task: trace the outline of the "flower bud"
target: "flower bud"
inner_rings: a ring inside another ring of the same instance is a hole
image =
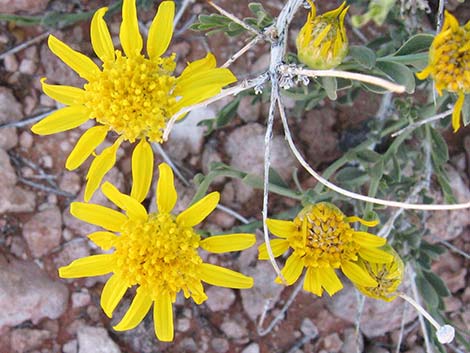
[[[345,2],[336,9],[325,13],[316,17],[316,7],[312,0],[307,0],[311,7],[310,13],[308,15],[307,21],[300,31],[297,37],[296,42],[299,61],[313,69],[330,69],[339,65],[347,54],[348,50],[348,40],[344,24],[344,19],[348,9]]]
[[[431,45],[429,52],[429,59],[428,66],[416,75],[421,81],[430,76],[434,79],[436,89],[439,95],[442,95],[442,90],[459,94],[456,102],[452,116],[452,125],[455,133],[460,127],[460,115],[465,98],[465,94],[470,93],[470,21],[464,26],[460,26],[457,20],[453,15],[446,11],[443,27],[440,33],[436,35]]]

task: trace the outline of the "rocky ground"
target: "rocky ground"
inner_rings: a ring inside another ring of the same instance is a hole
[[[83,199],[85,174],[89,164],[73,172],[64,170],[65,159],[86,126],[69,132],[43,137],[33,135],[20,121],[56,108],[56,103],[41,92],[39,80],[42,76],[59,84],[82,85],[82,81],[49,51],[45,38],[46,27],[0,23],[0,54],[40,35],[34,43],[15,53],[0,56],[0,125],[13,124],[0,127],[0,353],[53,352],[73,353],[230,352],[252,353],[265,352],[394,353],[401,323],[406,322],[401,352],[424,353],[423,342],[415,312],[405,308],[399,299],[388,304],[366,299],[361,319],[361,330],[357,335],[355,325],[359,303],[355,291],[348,286],[332,298],[318,298],[301,292],[279,324],[265,336],[258,335],[256,329],[261,314],[268,308],[264,327],[278,314],[294,289],[273,284],[274,275],[269,263],[256,261],[256,248],[239,255],[210,259],[253,276],[256,284],[253,290],[241,291],[214,287],[207,287],[208,301],[199,306],[180,298],[175,305],[175,341],[171,344],[159,343],[154,336],[152,319],[148,317],[133,331],[118,333],[111,328],[123,314],[132,297],[128,295],[118,308],[114,319],[108,320],[98,304],[105,277],[76,280],[58,279],[57,269],[75,259],[99,252],[85,237],[96,228],[77,220],[69,214],[69,202]],[[183,124],[178,125],[164,148],[189,180],[196,172],[206,172],[210,162],[223,161],[239,169],[262,176],[266,105],[242,99],[235,119],[228,127],[206,137],[196,122],[213,117],[226,101],[194,112]],[[355,108],[334,108],[328,103],[313,112],[307,112],[301,120],[291,119],[296,140],[301,143],[304,153],[320,169],[342,154],[338,145],[344,126],[359,126],[360,122],[377,111],[380,98],[370,100],[366,95],[358,97]],[[463,330],[470,331],[469,258],[450,252],[436,263],[434,269],[446,282],[453,295],[446,300],[448,316]],[[202,57],[209,47],[222,63],[244,43],[241,39],[227,40],[222,34],[208,38],[190,31],[181,31],[173,40],[171,48],[181,58],[178,71],[189,61]],[[468,211],[451,213],[435,213],[428,223],[431,236],[448,241],[463,252],[470,253],[470,215]],[[451,183],[461,202],[469,200],[470,142],[469,129],[463,129],[462,134],[448,136],[451,153]],[[220,179],[212,187],[222,193],[222,203],[250,219],[261,219],[261,193],[231,179]],[[105,4],[95,1],[4,0],[0,2],[0,13],[43,14],[50,10],[75,11],[79,8],[94,9]],[[240,79],[261,72],[268,66],[267,47],[261,45],[233,65],[232,69]],[[273,146],[273,167],[288,181],[298,164],[290,153],[277,125]],[[53,33],[84,53],[90,53],[88,21],[86,21]],[[130,190],[130,147],[126,146],[119,152],[117,164],[106,178],[121,190]],[[206,222],[205,229],[226,230],[240,223],[232,216],[217,209]],[[178,182],[179,208],[183,208],[190,200],[195,190]],[[248,15],[245,2],[218,1],[223,7],[239,14]],[[274,213],[294,204],[291,200],[274,197],[271,205]],[[181,21],[185,23],[208,6],[198,1]],[[280,0],[268,0],[265,5],[276,14],[284,2]],[[111,31],[117,42],[119,15],[112,18]],[[91,201],[106,205],[104,196],[99,191]],[[301,182],[308,187],[313,182],[301,173]],[[298,29],[302,20],[299,15],[295,22]]]

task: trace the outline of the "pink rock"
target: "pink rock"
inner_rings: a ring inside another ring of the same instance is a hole
[[[62,224],[61,213],[57,206],[55,206],[35,214],[23,227],[23,236],[27,243],[33,257],[38,258],[48,254],[51,250],[60,245],[61,239],[61,233]]]
[[[13,14],[11,13],[23,12],[29,14],[33,14],[38,13],[46,9],[46,8],[50,0],[0,0],[0,13],[6,13]]]
[[[64,313],[67,307],[68,297],[68,291],[66,286],[60,282],[54,281],[33,262],[17,260],[13,258],[0,256],[0,330],[17,325],[27,320],[31,320],[35,324],[45,317],[56,319]]]

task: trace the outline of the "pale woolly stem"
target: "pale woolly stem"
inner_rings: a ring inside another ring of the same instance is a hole
[[[247,30],[257,35],[262,35],[262,33],[257,29],[249,25],[232,14],[217,5],[211,1],[208,1],[211,6],[215,8],[218,12],[225,16],[234,22],[238,24]]]
[[[396,137],[403,133],[411,131],[421,126],[435,121],[440,120],[452,114],[453,110],[454,109],[451,109],[444,112],[419,121],[414,122],[411,124],[392,134],[391,137]]]
[[[354,199],[386,206],[408,209],[436,211],[441,210],[454,210],[470,208],[470,202],[455,204],[414,204],[405,202],[391,201],[376,198],[362,195],[357,193],[346,190],[332,183],[325,179],[310,166],[304,159],[295,145],[292,138],[283,106],[279,103],[280,114],[286,138],[290,148],[296,158],[303,167],[319,182],[328,188],[344,196]]]
[[[0,54],[0,60],[4,59],[6,56],[14,54],[28,47],[41,41],[47,37],[50,33],[49,32],[45,32],[29,40],[24,42],[19,45],[12,48]]]
[[[259,336],[264,336],[271,332],[276,325],[284,318],[286,312],[292,304],[297,296],[300,292],[303,286],[303,281],[304,283],[303,277],[302,279],[298,281],[298,283],[295,288],[291,295],[281,310],[276,316],[270,323],[266,329],[263,329],[262,326],[263,322],[260,320],[257,327],[257,331]],[[264,318],[263,314],[262,317]]]
[[[264,36],[258,35],[252,39],[243,47],[229,58],[221,67],[222,68],[227,68],[241,56],[244,54],[259,42],[263,37]]]
[[[314,78],[319,77],[333,77],[349,79],[363,82],[375,85],[383,88],[391,92],[397,93],[401,93],[405,92],[405,87],[391,82],[381,78],[374,76],[364,74],[338,70],[314,70],[304,69],[290,65],[281,65],[278,69],[279,73],[286,75],[291,75],[306,76]]]

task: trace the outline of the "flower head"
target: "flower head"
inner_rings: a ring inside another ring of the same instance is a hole
[[[385,251],[393,256],[393,260],[388,263],[378,263],[366,261],[362,259],[358,260],[358,265],[364,270],[373,278],[377,281],[377,286],[363,286],[359,284],[355,284],[358,289],[366,296],[376,299],[380,299],[388,302],[396,298],[397,294],[397,290],[403,279],[404,273],[404,264],[400,257],[391,246],[387,246],[383,248]]]
[[[311,7],[311,9],[305,24],[300,31],[297,37],[296,42],[299,60],[312,69],[330,69],[339,65],[347,54],[348,50],[348,40],[344,25],[344,21],[348,8],[345,1],[336,9],[316,17],[316,7],[312,0],[307,0]]]
[[[281,272],[288,285],[293,284],[300,276],[305,268],[307,268],[303,289],[321,297],[324,288],[331,296],[343,287],[334,269],[340,269],[355,284],[370,287],[377,286],[377,281],[365,270],[358,265],[359,259],[379,263],[390,263],[393,259],[392,255],[380,249],[386,243],[385,239],[369,233],[355,230],[349,224],[357,221],[369,226],[375,226],[377,222],[366,221],[358,217],[347,217],[333,204],[322,202],[304,208],[293,221],[268,219],[268,227],[271,233],[280,238],[270,241],[274,256],[278,257],[291,248],[293,253],[288,257],[285,266]],[[264,260],[268,259],[266,244],[262,244],[259,249],[259,259]]]
[[[118,137],[113,145],[105,149],[92,163],[88,173],[85,200],[89,200],[94,192],[99,186],[103,177],[115,163],[116,152],[123,141],[133,142],[140,140],[161,143],[163,130],[168,120],[182,108],[202,101],[220,92],[222,87],[237,80],[229,69],[217,68],[214,56],[210,53],[204,58],[188,64],[179,77],[175,75],[175,54],[162,58],[168,47],[172,37],[175,6],[173,1],[162,1],[150,28],[146,47],[147,55],[142,54],[143,40],[139,32],[135,0],[124,0],[123,4],[120,37],[123,52],[114,49],[108,28],[103,18],[108,8],[101,8],[95,14],[91,23],[91,40],[94,51],[102,63],[100,68],[89,58],[71,48],[54,36],[49,36],[48,44],[54,54],[87,81],[83,88],[47,84],[45,77],[41,81],[44,92],[52,98],[66,105],[32,127],[32,131],[41,135],[46,135],[73,129],[90,119],[96,120],[96,125],[84,133],[67,159],[66,168],[72,170],[80,166],[105,139],[108,131],[116,132]]]
[[[457,93],[458,97],[452,116],[452,125],[455,133],[460,127],[460,115],[465,98],[465,94],[470,93],[470,20],[465,26],[461,26],[453,15],[446,11],[444,22],[441,32],[434,38],[429,51],[429,62],[427,67],[422,71],[416,74],[419,79],[424,80],[430,75],[434,80],[436,89],[439,95],[442,95],[442,90]]]
[[[141,202],[148,192],[151,176],[137,160],[136,165],[139,172],[135,174],[131,195],[124,194],[107,181],[101,188],[106,197],[127,214],[100,205],[77,202],[71,203],[71,213],[78,219],[103,227],[107,231],[99,231],[88,235],[90,240],[104,250],[115,249],[112,253],[94,255],[79,259],[58,270],[61,278],[78,278],[113,273],[104,286],[101,298],[101,305],[107,316],[111,317],[114,310],[129,287],[137,286],[136,294],[128,310],[122,319],[114,328],[119,331],[132,329],[142,321],[153,304],[153,313],[156,336],[163,341],[173,341],[173,317],[172,306],[178,292],[183,291],[185,298],[191,297],[199,305],[207,299],[202,282],[229,288],[249,288],[253,286],[253,279],[242,274],[219,266],[203,262],[198,253],[199,247],[214,254],[242,250],[253,246],[256,237],[252,234],[233,234],[213,236],[203,239],[193,228],[207,217],[218,204],[219,196],[217,192],[211,193],[176,216],[171,213],[177,199],[172,170],[167,164],[162,163],[159,167],[159,179],[157,187],[157,202],[158,212],[148,214]]]

